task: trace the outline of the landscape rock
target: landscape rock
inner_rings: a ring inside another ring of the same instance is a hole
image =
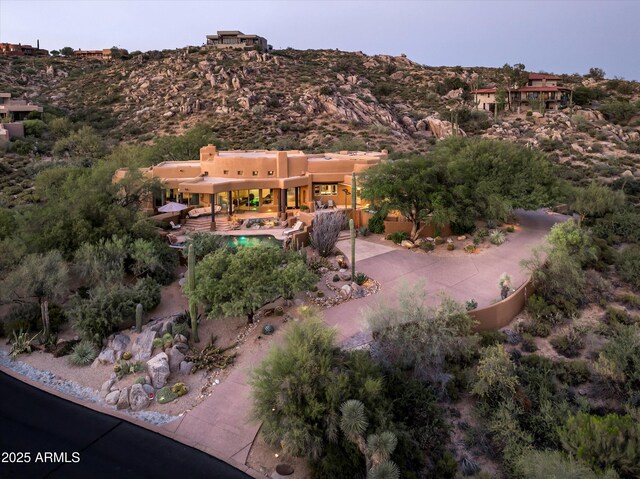
[[[97,362],[104,365],[109,364],[113,364],[115,361],[115,353],[112,349],[108,348],[107,348],[100,352],[99,356],[97,358]]]
[[[400,246],[410,249],[414,248],[417,246],[411,241],[407,240],[403,240],[400,244]]]
[[[180,374],[182,374],[186,375],[190,374],[194,366],[192,362],[186,361],[182,361],[179,366],[179,370]]]
[[[141,384],[132,384],[129,395],[129,401],[130,407],[132,411],[139,411],[145,408],[149,405],[150,401],[148,395]]]
[[[115,391],[110,392],[106,395],[105,400],[106,404],[113,406],[117,404],[120,395],[120,391],[119,390],[115,390]]]
[[[361,286],[354,282],[351,284],[352,294],[351,292],[351,297],[355,299],[364,297],[366,293],[365,289]]]
[[[134,343],[131,348],[133,355],[135,360],[140,361],[144,361],[149,360],[153,351],[153,341],[156,337],[157,332],[152,328],[143,331],[136,339]]]
[[[343,285],[340,289],[339,293],[342,298],[347,299],[351,296],[352,289],[350,285]]]
[[[181,362],[185,359],[185,355],[175,346],[168,351],[170,373],[171,372],[174,373],[178,371]]]
[[[175,348],[179,351],[184,354],[186,354],[189,348],[189,347],[186,343],[186,342],[175,343],[174,348]]]
[[[149,384],[143,384],[142,387],[146,394],[149,396],[152,394],[155,394],[155,388],[154,388]]]
[[[187,343],[187,339],[184,335],[180,334],[176,334],[174,337],[174,343]]]
[[[119,396],[116,404],[116,408],[119,410],[124,409],[128,409],[130,404],[129,403],[129,387],[125,387],[125,388],[120,390],[119,392]]]
[[[132,338],[123,334],[116,334],[111,341],[110,347],[115,351],[122,351],[126,350],[128,345]]]
[[[167,380],[170,374],[169,359],[167,355],[163,351],[149,360],[146,364],[147,370],[151,379],[151,383],[154,388],[158,389],[163,387],[167,384]]]
[[[100,391],[101,396],[104,398],[111,392],[111,389],[115,382],[115,379],[109,379],[102,384]]]

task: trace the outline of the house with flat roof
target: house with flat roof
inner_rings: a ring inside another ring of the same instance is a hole
[[[113,54],[112,49],[103,49],[101,50],[76,50],[73,54],[74,58],[89,60],[108,60],[112,59]],[[125,50],[119,50],[125,54],[128,52]]]
[[[266,213],[283,214],[289,209],[297,209],[304,205],[313,211],[318,204],[351,205],[352,188],[351,183],[352,173],[358,174],[388,158],[387,151],[375,152],[358,152],[344,151],[320,154],[307,154],[298,150],[281,151],[251,150],[220,151],[213,144],[200,149],[200,159],[193,161],[169,161],[141,170],[146,177],[158,179],[162,185],[161,193],[155,198],[152,206],[155,210],[170,200],[192,206],[210,208],[215,212],[230,216],[239,210]],[[125,176],[127,169],[116,171],[115,181]],[[356,205],[364,206],[360,194],[356,191]],[[212,218],[212,228],[215,229],[215,213]]]
[[[253,34],[245,34],[240,31],[218,31],[216,35],[206,35],[206,45],[221,49],[233,48],[238,49],[253,50],[257,50],[264,53],[272,48],[263,37]]]
[[[511,89],[505,89],[505,94],[506,108],[513,111],[519,111],[522,109],[540,109],[540,108],[557,110],[562,107],[566,106],[569,102],[571,89],[559,85],[560,77],[552,75],[536,73],[529,73],[527,85]],[[496,100],[497,87],[492,88],[476,89],[471,92],[474,96],[474,101],[477,108],[489,111],[494,111]]]
[[[12,99],[10,93],[0,93],[0,118],[7,119],[10,121],[22,121],[30,113],[35,111],[35,112],[43,113],[43,108],[39,106],[32,104],[26,99]]]
[[[33,46],[29,45],[5,43],[0,43],[0,55],[15,56],[48,56],[49,54],[48,50],[42,49],[39,48],[39,39],[35,48]]]

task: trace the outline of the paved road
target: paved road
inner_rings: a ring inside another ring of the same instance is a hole
[[[4,462],[5,457],[0,457],[0,478],[17,479],[58,478],[62,479],[89,478],[127,479],[132,478],[181,478],[242,479],[250,476],[209,455],[153,432],[114,417],[105,415],[42,391],[0,372],[0,453],[11,452],[31,452],[31,464],[13,464]],[[72,452],[79,452],[81,460],[77,463],[36,463],[36,453],[67,452],[68,461],[72,461]]]

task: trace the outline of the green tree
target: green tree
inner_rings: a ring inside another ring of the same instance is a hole
[[[304,260],[300,255],[293,253],[285,253],[281,249],[268,245],[258,245],[253,247],[241,247],[235,255],[226,250],[219,250],[206,256],[196,267],[197,286],[193,291],[185,291],[189,298],[211,306],[209,317],[246,315],[249,323],[253,322],[255,311],[267,303],[282,295],[288,296],[312,286],[318,278],[304,267]]]
[[[365,171],[361,176],[362,196],[371,201],[381,200],[383,205],[392,210],[397,210],[412,223],[410,238],[416,240],[424,228],[431,223],[442,226],[453,220],[455,216],[451,207],[451,196],[447,187],[449,183],[445,162],[434,162],[431,158],[423,157],[412,158],[383,163]]]
[[[223,235],[215,235],[205,232],[196,232],[190,236],[185,245],[185,247],[182,251],[183,256],[187,257],[189,246],[193,245],[194,254],[196,260],[200,260],[209,254],[217,251],[221,249],[230,250],[229,241],[227,237]]]
[[[67,137],[57,140],[53,147],[53,153],[57,155],[66,154],[90,163],[97,159],[101,158],[106,152],[106,146],[101,136],[91,127],[86,125],[75,131],[71,131]]]
[[[129,245],[126,238],[114,236],[110,239],[102,240],[95,244],[87,243],[83,243],[74,255],[74,266],[79,275],[89,286],[104,285],[121,282],[125,272],[125,261],[128,256],[128,249]]]
[[[37,254],[31,254],[24,258],[19,267],[7,276],[2,283],[2,294],[6,300],[22,303],[36,300],[41,309],[41,315],[44,336],[47,340],[50,332],[48,302],[61,299],[67,291],[68,276],[69,270],[66,262],[58,251],[52,250],[43,255]]]
[[[68,57],[73,55],[74,53],[74,49],[70,47],[64,47],[60,49],[60,53],[64,56]]]
[[[625,194],[621,191],[615,191],[605,186],[601,186],[592,181],[587,188],[575,188],[573,200],[571,204],[571,208],[580,215],[580,224],[587,218],[591,219],[600,218],[621,208],[624,204],[625,200]]]
[[[596,67],[591,67],[588,73],[589,74],[585,75],[595,80],[603,80],[605,76],[605,72],[602,68]]]
[[[49,53],[53,56],[56,57],[60,56],[60,51],[57,50],[53,50]]]

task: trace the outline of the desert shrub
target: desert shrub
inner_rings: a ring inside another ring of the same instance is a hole
[[[640,477],[640,424],[628,415],[609,414],[603,417],[594,416],[582,412],[568,418],[566,424],[560,431],[560,437],[563,448],[574,458],[581,460],[598,471],[604,471],[612,467],[623,479]]]
[[[605,303],[611,301],[613,298],[613,284],[601,274],[594,270],[587,270],[585,273],[585,288],[584,295],[586,303],[599,304]]]
[[[614,123],[625,125],[629,120],[640,112],[640,106],[637,105],[628,101],[610,101],[600,105],[599,110],[602,112],[606,119]]]
[[[490,242],[493,244],[498,246],[503,244],[506,240],[506,238],[505,233],[501,230],[496,229],[491,232],[490,237]]]
[[[186,337],[188,337],[190,328],[189,323],[183,322],[182,323],[178,322],[174,322],[173,327],[172,333],[175,335],[182,335]]]
[[[432,251],[435,249],[435,245],[432,242],[428,241],[424,241],[420,243],[420,248],[426,251]]]
[[[29,120],[25,120],[22,122],[24,126],[24,132],[26,136],[30,136],[41,137],[44,132],[45,132],[47,128],[47,124],[43,121],[39,119],[31,119]]]
[[[472,390],[473,394],[477,396],[483,401],[490,404],[499,404],[511,398],[515,393],[519,383],[517,378],[515,365],[502,345],[498,344],[493,346],[486,347],[481,350],[477,370],[477,378]]]
[[[365,226],[363,226],[358,229],[359,236],[360,235],[364,237],[365,237],[369,236],[370,232],[369,228]]]
[[[442,374],[446,358],[458,355],[463,351],[470,338],[473,321],[467,314],[463,306],[450,299],[445,297],[437,307],[428,306],[425,302],[423,290],[418,287],[399,293],[397,307],[382,304],[368,312],[365,317],[371,328],[375,344],[375,354],[383,363],[410,370],[436,383],[443,381]]]
[[[94,343],[90,341],[84,340],[74,346],[72,352],[69,356],[69,362],[74,365],[79,366],[86,366],[91,364],[98,355],[98,349]]]
[[[478,308],[478,303],[475,299],[471,299],[465,302],[465,308],[467,311],[471,311],[474,310]]]
[[[557,451],[548,451],[528,450],[517,459],[517,466],[522,475],[522,479],[548,479],[561,477],[563,479],[598,479],[602,477],[598,475],[584,463],[563,455]]]
[[[447,249],[448,251],[452,251],[455,250],[455,245],[452,243],[448,243],[447,245]]]
[[[125,321],[134,320],[135,316],[135,309],[139,299],[136,290],[122,286],[117,286],[109,289],[99,288],[92,291],[89,299],[74,298],[74,303],[69,311],[69,315],[84,339],[100,344],[103,338],[117,330]]]
[[[377,234],[383,234],[385,230],[384,220],[386,213],[382,211],[378,211],[369,219],[368,224],[368,228],[372,233]]]
[[[227,237],[223,235],[214,235],[204,232],[195,232],[186,243],[185,247],[182,251],[182,256],[187,257],[188,253],[188,246],[192,244],[196,260],[199,260],[203,258],[207,255],[221,249],[229,249],[229,242]]]
[[[631,308],[638,309],[640,308],[640,296],[632,293],[623,293],[616,299],[620,302]]]
[[[436,461],[433,473],[435,477],[446,479],[453,479],[456,475],[458,467],[457,463],[454,456],[450,451],[447,451]]]
[[[575,327],[572,327],[567,329],[565,333],[551,339],[550,342],[554,349],[560,354],[569,358],[578,356],[584,347],[584,334]]]
[[[548,337],[551,333],[551,328],[550,324],[540,319],[534,319],[526,322],[520,323],[519,327],[519,331],[523,334],[529,334],[536,337]]]
[[[626,326],[618,324],[613,326],[611,337],[601,350],[594,366],[598,378],[602,385],[617,392],[624,392],[629,400],[637,406],[640,405],[640,396],[638,392],[640,388],[640,327],[636,325]]]
[[[395,232],[387,235],[385,239],[390,240],[396,244],[400,244],[403,241],[408,239],[408,234],[405,232]]]
[[[624,249],[620,255],[617,264],[617,268],[622,278],[636,288],[640,288],[640,245],[633,245]]]
[[[162,285],[169,285],[176,277],[176,273],[179,260],[176,251],[158,239],[146,240],[139,238],[132,243],[130,257],[132,261],[132,271],[137,277],[149,276]]]
[[[451,230],[454,235],[465,235],[473,233],[476,228],[473,219],[458,219],[457,221],[451,222]]]
[[[475,252],[476,250],[476,246],[472,244],[464,246],[464,250],[465,252],[470,254]]]
[[[640,212],[633,208],[627,208],[621,209],[601,219],[598,219],[592,229],[595,235],[601,238],[606,239],[612,242],[640,242]]]
[[[321,257],[328,257],[333,251],[338,238],[339,234],[343,227],[345,220],[345,215],[339,212],[316,214],[313,224],[313,228],[310,237],[311,243]]]
[[[590,380],[591,374],[587,361],[577,360],[564,360],[556,362],[556,375],[558,379],[564,383],[574,386],[577,385],[582,384]]]
[[[24,332],[34,331],[38,329],[40,322],[41,314],[40,307],[34,303],[26,303],[17,305],[10,309],[8,313],[3,317],[0,323],[2,326],[1,331],[5,337],[10,338],[13,336],[13,332],[23,331]]]
[[[327,269],[331,266],[328,259],[322,256],[314,257],[310,258],[308,262],[308,266],[311,271],[318,274],[321,268],[327,268]]]
[[[161,289],[159,284],[155,280],[150,277],[146,277],[141,279],[136,283],[135,288],[136,297],[139,303],[141,303],[145,311],[149,312],[159,304],[161,300]]]
[[[497,344],[504,344],[507,339],[506,335],[500,331],[482,331],[479,333],[480,339],[480,346],[483,347],[493,346]]]
[[[605,314],[605,319],[607,323],[611,324],[615,324],[617,323],[625,325],[640,324],[640,319],[638,316],[632,315],[628,313],[624,310],[613,306],[607,306]]]
[[[537,351],[537,346],[533,337],[530,333],[524,333],[522,336],[522,347],[523,351],[531,353]]]
[[[489,236],[489,231],[485,228],[479,228],[476,230],[475,237],[477,238],[482,242],[486,238]]]

